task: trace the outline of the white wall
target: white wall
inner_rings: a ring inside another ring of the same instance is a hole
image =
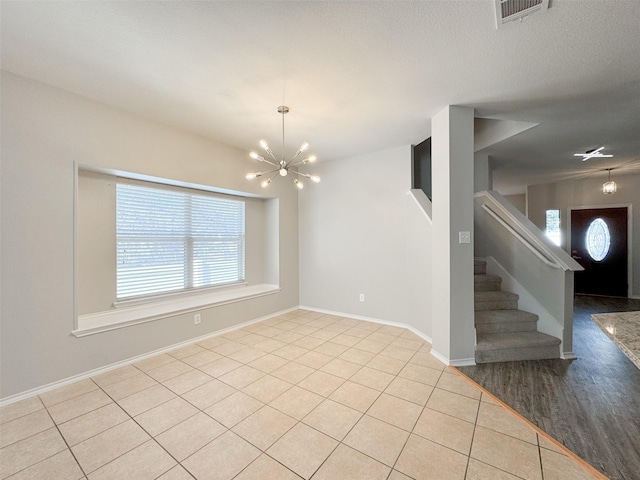
[[[407,195],[411,186],[411,146],[405,146],[378,152],[314,165],[313,171],[322,177],[322,183],[308,186],[299,194],[300,262],[300,299],[301,305],[382,320],[410,324],[426,335],[431,336],[430,306],[430,225],[414,200]],[[365,294],[365,302],[359,302],[359,293]]]
[[[632,242],[629,246],[632,252],[632,296],[640,298],[640,175],[615,175],[615,169],[611,178],[619,185],[616,194],[606,195],[602,193],[602,185],[606,180],[606,176],[588,178],[583,180],[572,180],[542,185],[529,186],[527,190],[528,208],[529,219],[543,231],[545,227],[545,210],[550,209],[559,209],[561,217],[562,248],[568,252],[567,234],[568,211],[570,207],[593,207],[617,205],[631,205],[632,235]]]
[[[474,321],[473,232],[474,222],[473,201],[475,166],[473,149],[474,137],[474,110],[468,107],[448,106],[432,117],[433,241],[432,263],[433,271],[433,303],[432,307],[433,327],[432,353],[444,362],[459,365],[474,364],[475,336]],[[470,238],[469,243],[461,243],[458,236],[466,231]]]
[[[279,197],[279,277],[282,293],[202,311],[202,324],[193,326],[192,315],[183,315],[80,338],[70,335],[74,322],[74,162],[258,194],[265,193],[259,186],[244,179],[244,173],[254,168],[244,151],[210,141],[202,137],[143,119],[46,85],[2,72],[1,164],[1,319],[0,332],[2,340],[0,397],[4,398],[37,387],[290,307],[298,304],[298,256],[297,191],[288,182],[275,182],[268,191],[269,196]]]
[[[505,195],[504,198],[508,201],[524,215],[527,216],[526,207],[526,194],[518,194],[514,195]]]

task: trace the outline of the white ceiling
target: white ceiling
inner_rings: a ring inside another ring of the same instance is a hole
[[[263,136],[280,150],[280,117],[275,108],[284,103],[292,109],[287,118],[287,151],[293,152],[304,139],[322,161],[423,141],[430,133],[430,118],[448,104],[475,106],[477,116],[541,124],[484,150],[494,158],[496,187],[504,193],[520,193],[525,185],[602,172],[603,168],[624,166],[627,171],[640,172],[640,1],[552,0],[548,11],[496,30],[493,0],[457,1],[276,2],[152,1],[0,1],[2,68],[156,120],[250,151]],[[582,162],[572,154],[601,146],[614,158]]]

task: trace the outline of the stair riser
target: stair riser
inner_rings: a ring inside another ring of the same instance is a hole
[[[474,291],[500,291],[501,289],[501,283],[499,282],[476,282],[474,285]]]
[[[537,326],[536,322],[515,322],[511,323],[507,322],[501,323],[491,323],[476,325],[476,331],[478,334],[501,333],[528,332],[533,332],[537,331]]]
[[[475,357],[476,363],[486,363],[559,358],[560,354],[560,340],[537,331],[538,316],[530,313],[518,310],[518,295],[502,291],[501,286],[502,280],[499,276],[486,274],[486,263],[479,260],[474,260],[474,285],[475,327],[477,339]]]
[[[488,350],[480,351],[476,351],[475,356],[476,363],[487,363],[528,360],[535,360],[557,358],[560,356],[558,346],[550,346],[546,347],[536,347],[512,349]]]
[[[516,300],[495,300],[497,301],[481,302],[475,302],[475,311],[500,310],[516,310],[518,301]]]

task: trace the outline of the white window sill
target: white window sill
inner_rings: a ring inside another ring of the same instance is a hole
[[[242,301],[276,293],[282,291],[278,285],[262,284],[260,285],[248,286],[222,291],[207,292],[199,295],[192,295],[160,301],[78,316],[77,322],[78,328],[71,332],[76,338],[130,326],[213,307]]]

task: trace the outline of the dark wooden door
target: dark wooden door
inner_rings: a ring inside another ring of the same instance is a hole
[[[627,244],[628,232],[627,207],[614,208],[583,209],[571,211],[571,256],[586,269],[582,272],[575,272],[575,293],[623,297],[627,297],[628,290],[627,281],[628,255]]]

